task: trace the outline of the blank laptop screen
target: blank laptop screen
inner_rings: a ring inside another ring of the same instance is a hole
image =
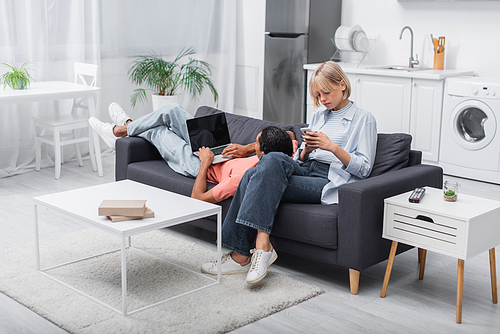
[[[191,119],[186,121],[189,133],[192,151],[196,152],[203,146],[211,148],[231,144],[226,118],[224,112]]]

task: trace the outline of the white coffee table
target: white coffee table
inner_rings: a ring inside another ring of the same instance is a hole
[[[129,180],[115,182],[79,189],[41,196],[33,198],[34,202],[35,241],[36,253],[36,269],[45,275],[104,306],[125,316],[162,304],[173,299],[220,283],[221,272],[219,265],[216,279],[183,267],[182,268],[210,280],[210,284],[127,313],[127,285],[126,248],[131,247],[131,237],[135,235],[188,222],[197,219],[217,215],[217,258],[220,264],[221,252],[221,230],[222,212],[220,206],[198,200]],[[121,311],[103,302],[48,274],[47,270],[100,256],[109,252],[41,269],[38,224],[38,206],[44,206],[66,214],[77,219],[91,227],[96,228],[121,238],[121,248],[110,252],[121,251],[122,301],[122,307]],[[155,212],[155,218],[118,222],[113,223],[105,217],[98,216],[98,207],[103,199],[147,199],[146,205]]]
[[[497,304],[497,287],[495,249],[500,243],[500,202],[497,201],[459,193],[457,202],[446,202],[443,198],[443,191],[435,188],[425,187],[426,191],[425,195],[420,203],[412,203],[408,201],[411,191],[384,200],[385,204],[384,217],[383,238],[393,240],[380,297],[385,297],[397,247],[398,242],[418,247],[418,255],[420,263],[419,279],[423,279],[425,264],[426,252],[429,250],[458,258],[457,287],[456,322],[461,324],[462,318],[462,305],[464,270],[465,260],[473,257],[489,249],[492,293],[492,302]]]

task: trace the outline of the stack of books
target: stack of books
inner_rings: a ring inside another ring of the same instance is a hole
[[[118,222],[123,221],[140,219],[147,218],[154,218],[154,213],[151,209],[146,206],[146,200],[103,200],[98,209],[98,216],[105,216],[113,222]]]

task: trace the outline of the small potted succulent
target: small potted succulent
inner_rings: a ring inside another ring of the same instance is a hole
[[[457,195],[459,184],[456,182],[445,181],[443,192],[444,200],[449,202],[453,202],[457,201]]]
[[[164,60],[160,54],[151,53],[146,55],[138,56],[129,66],[128,75],[131,82],[138,85],[143,85],[147,88],[136,88],[131,96],[131,103],[134,108],[138,101],[143,103],[147,102],[146,89],[152,91],[153,106],[154,110],[158,109],[162,104],[161,100],[166,100],[165,97],[176,96],[179,90],[186,90],[193,98],[201,94],[207,86],[212,93],[216,103],[218,99],[218,94],[211,78],[211,70],[210,65],[206,62],[189,57],[187,62],[181,63],[181,60],[185,57],[195,54],[197,52],[192,48],[182,49],[173,61]],[[170,99],[163,103],[172,103]]]
[[[10,69],[11,70],[2,75],[1,80],[3,80],[4,90],[8,86],[14,89],[26,89],[30,85],[30,81],[32,78],[28,70],[32,65],[29,63],[25,63],[20,66],[15,65],[13,61],[10,63],[2,63],[1,65]]]
[[[444,192],[444,199],[447,201],[453,202],[457,200],[457,196],[455,192],[456,191],[450,190],[446,190],[448,191]]]

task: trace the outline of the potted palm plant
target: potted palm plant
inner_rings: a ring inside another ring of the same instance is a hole
[[[128,71],[128,75],[131,82],[138,85],[143,85],[147,88],[136,88],[131,96],[131,103],[134,108],[138,101],[143,103],[147,102],[146,89],[152,91],[153,107],[154,110],[158,109],[161,105],[174,102],[169,97],[173,96],[181,90],[188,92],[194,98],[200,95],[207,86],[212,93],[216,103],[218,99],[218,93],[211,79],[211,70],[210,66],[207,62],[194,59],[190,57],[187,62],[181,63],[181,60],[196,53],[192,47],[187,49],[182,49],[173,61],[164,60],[160,54],[151,53],[146,55],[138,56],[130,65]],[[168,100],[163,102],[157,100]]]
[[[4,89],[8,86],[14,89],[26,89],[30,84],[30,79],[32,79],[31,75],[29,74],[28,69],[31,65],[30,63],[25,63],[20,66],[15,65],[13,61],[12,63],[2,63],[1,65],[10,69],[11,70],[2,75],[1,80],[3,79]]]

